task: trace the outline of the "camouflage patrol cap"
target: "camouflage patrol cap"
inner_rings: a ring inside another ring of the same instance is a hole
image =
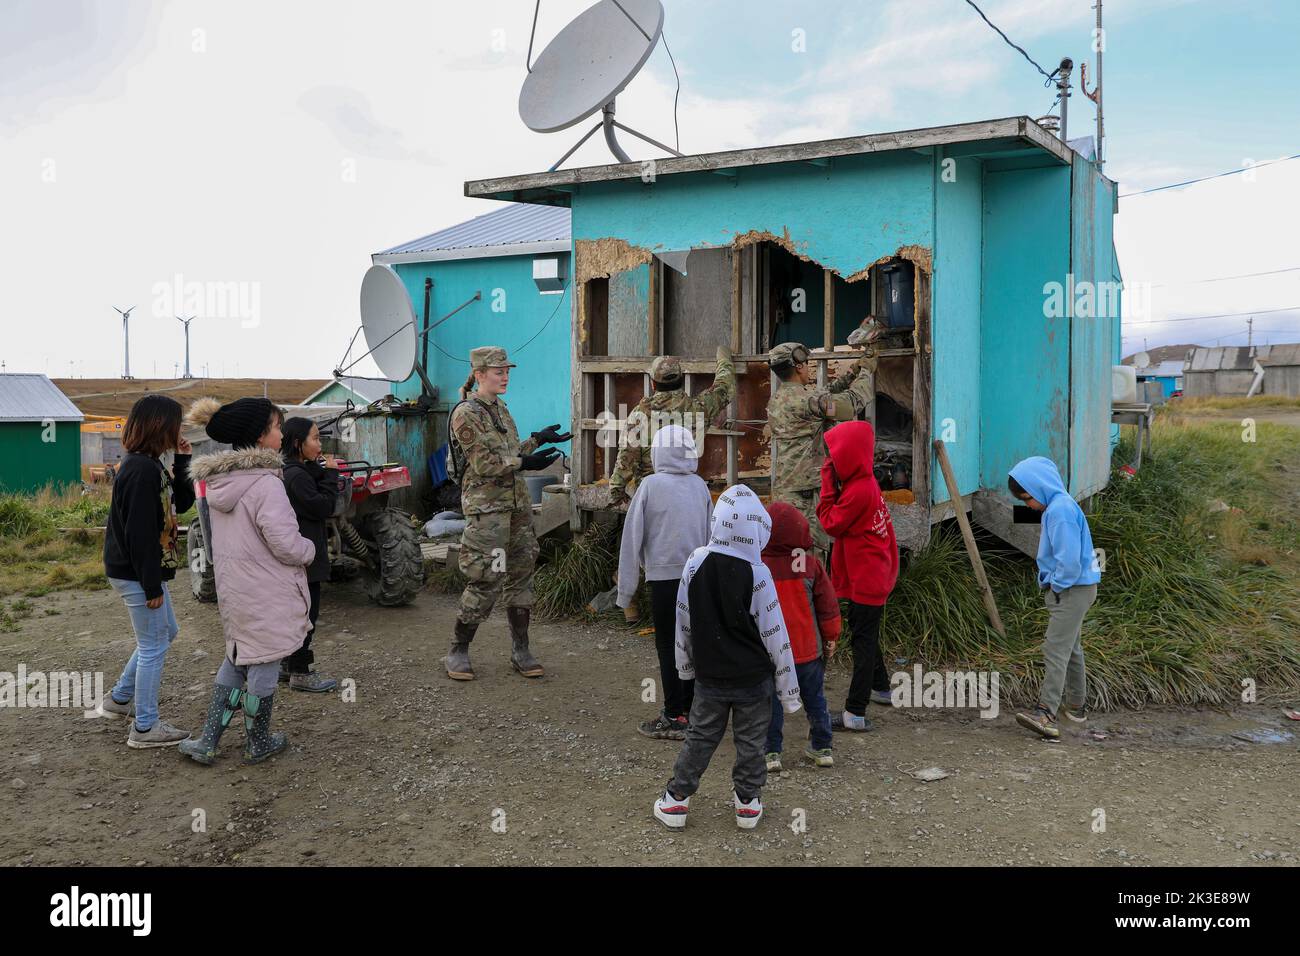
[[[678,382],[682,377],[681,360],[675,356],[665,355],[656,357],[651,363],[649,371],[653,381],[663,384],[672,384]]]
[[[799,364],[807,361],[809,357],[809,351],[803,344],[794,342],[788,342],[775,345],[768,354],[768,363],[770,367]]]
[[[482,370],[492,367],[508,367],[512,368],[516,366],[508,361],[506,349],[496,346],[483,346],[470,350],[470,363],[473,370]]]

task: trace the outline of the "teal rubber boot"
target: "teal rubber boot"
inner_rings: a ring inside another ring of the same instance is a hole
[[[195,761],[205,765],[211,765],[214,761],[221,736],[239,707],[242,692],[240,688],[215,684],[200,737],[183,741],[178,745],[178,749]]]
[[[243,707],[245,715],[246,743],[244,753],[244,761],[251,764],[260,762],[285,750],[289,744],[286,735],[278,732],[272,734],[270,727],[274,695],[259,698],[245,691],[243,698]]]

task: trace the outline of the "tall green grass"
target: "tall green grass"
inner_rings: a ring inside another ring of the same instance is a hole
[[[1092,705],[1102,709],[1158,703],[1223,705],[1241,700],[1244,679],[1254,680],[1260,694],[1290,695],[1300,689],[1300,589],[1294,550],[1300,538],[1300,429],[1262,423],[1255,443],[1246,443],[1237,425],[1160,420],[1154,430],[1154,450],[1134,479],[1114,476],[1108,489],[1096,497],[1089,521],[1095,546],[1106,553],[1098,599],[1084,621],[1083,638]],[[886,606],[881,641],[888,661],[900,656],[934,669],[998,669],[1004,699],[1015,705],[1034,700],[1042,674],[1041,643],[1047,618],[1033,562],[985,537],[981,546],[1007,635],[1001,638],[989,625],[960,538],[952,527],[938,528],[930,547],[913,557]],[[1114,460],[1128,461],[1132,450],[1122,444]]]
[[[57,488],[50,485],[33,495],[0,495],[0,597],[15,594],[35,596],[55,590],[77,587],[98,588],[107,586],[102,567],[103,536],[96,530],[106,523],[111,493],[107,487],[93,487],[83,494],[79,486]]]

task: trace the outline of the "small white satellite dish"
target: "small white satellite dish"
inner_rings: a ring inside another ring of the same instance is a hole
[[[1145,351],[1141,351],[1134,356],[1133,363],[1135,368],[1142,369],[1150,367],[1150,355]]]
[[[367,269],[361,286],[360,305],[362,327],[369,352],[385,379],[394,382],[403,382],[413,374],[417,353],[416,313],[402,280],[389,266],[376,264]]]
[[[546,133],[566,129],[601,111],[602,121],[586,133],[551,169],[557,168],[599,129],[603,128],[607,144],[619,162],[633,162],[618,144],[614,131],[617,127],[677,157],[683,154],[614,120],[614,100],[645,64],[660,39],[665,16],[661,0],[599,0],[567,25],[528,68],[529,72],[521,89],[518,104],[520,117],[531,130]]]

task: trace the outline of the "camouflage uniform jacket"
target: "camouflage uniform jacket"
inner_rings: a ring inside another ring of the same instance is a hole
[[[693,417],[677,420],[657,421],[656,416],[693,416],[697,413],[702,414],[703,428],[707,428],[734,397],[736,389],[734,361],[727,359],[718,362],[713,385],[697,395],[688,395],[684,388],[655,392],[639,401],[627,418],[628,427],[639,433],[636,441],[621,449],[609,482],[611,492],[617,493],[643,476],[652,473],[651,443],[660,424],[679,424],[689,429],[696,437],[698,449],[703,447],[703,436]]]
[[[513,510],[517,507],[530,506],[531,500],[524,482],[518,475],[522,456],[535,450],[538,442],[532,438],[520,441],[515,423],[504,401],[475,393],[454,410],[450,424],[452,438],[458,445],[465,463],[465,474],[461,477],[462,493],[462,511],[466,515]]]
[[[782,382],[768,404],[768,428],[776,457],[773,495],[821,488],[820,469],[826,454],[824,432],[840,421],[852,420],[871,411],[874,405],[874,374],[877,364],[875,353],[868,352],[863,358],[858,372],[842,375],[824,388],[812,384],[804,385],[793,382]]]

